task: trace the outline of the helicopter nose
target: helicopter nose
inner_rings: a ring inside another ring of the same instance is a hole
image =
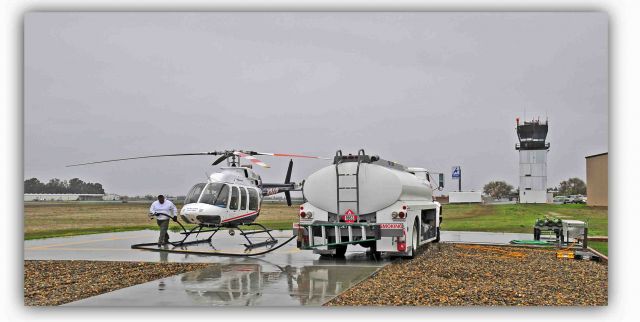
[[[195,204],[185,205],[184,210],[183,216],[187,218],[187,222],[198,224],[215,225],[220,224],[222,215],[221,212],[221,208],[206,204],[198,203],[200,204]]]
[[[181,210],[180,212],[180,216],[182,220],[188,223],[192,223],[194,224],[198,223],[196,219],[197,215],[205,211],[205,204],[192,203],[190,204],[185,204]]]

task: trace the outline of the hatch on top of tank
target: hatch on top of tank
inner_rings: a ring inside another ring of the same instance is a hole
[[[407,171],[407,167],[401,164],[395,162],[382,159],[378,155],[374,155],[370,156],[365,153],[364,149],[360,149],[356,155],[351,154],[343,155],[342,150],[338,150],[335,155],[333,164],[337,164],[349,162],[369,163],[395,169],[401,171]]]

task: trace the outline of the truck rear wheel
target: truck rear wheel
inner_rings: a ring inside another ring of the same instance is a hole
[[[416,255],[419,244],[419,232],[417,226],[417,222],[414,226],[412,231],[410,255],[406,257],[413,259]]]
[[[336,250],[335,257],[341,258],[345,257],[346,252],[347,248],[348,245],[336,245]]]
[[[381,257],[381,252],[379,251],[377,251],[377,245],[374,241],[369,248],[370,256],[374,259],[380,259]]]

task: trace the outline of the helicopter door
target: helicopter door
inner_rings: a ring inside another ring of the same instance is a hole
[[[258,210],[259,206],[259,195],[256,189],[250,188],[248,189],[249,199],[249,210],[255,211]]]
[[[241,199],[240,203],[241,207],[239,208],[244,211],[248,210],[248,196],[247,189],[243,187],[241,187],[240,190]]]
[[[240,201],[239,188],[236,186],[232,186],[231,195],[229,203],[229,209],[231,213],[231,217],[232,217],[236,216],[239,211]]]

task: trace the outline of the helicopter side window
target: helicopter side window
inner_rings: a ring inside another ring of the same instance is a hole
[[[249,210],[257,210],[259,202],[258,195],[257,191],[254,189],[248,189],[249,197]]]
[[[239,202],[239,192],[238,187],[234,187],[236,186],[232,187],[232,191],[229,205],[229,209],[232,210],[238,210]]]
[[[197,203],[201,193],[206,184],[204,183],[200,183],[193,186],[187,195],[185,199],[184,204]]]
[[[225,208],[227,207],[227,202],[229,198],[229,187],[227,184],[223,184],[217,197],[214,203],[213,204],[220,207]]]
[[[199,201],[200,203],[204,203],[212,205],[214,205],[216,200],[217,200],[218,196],[223,188],[224,184],[220,183],[209,183],[205,188]],[[226,199],[224,203],[223,202],[223,207],[226,207]]]
[[[247,200],[248,202],[247,193],[247,189],[245,188],[240,188],[241,196],[241,209],[246,210],[247,208]]]

